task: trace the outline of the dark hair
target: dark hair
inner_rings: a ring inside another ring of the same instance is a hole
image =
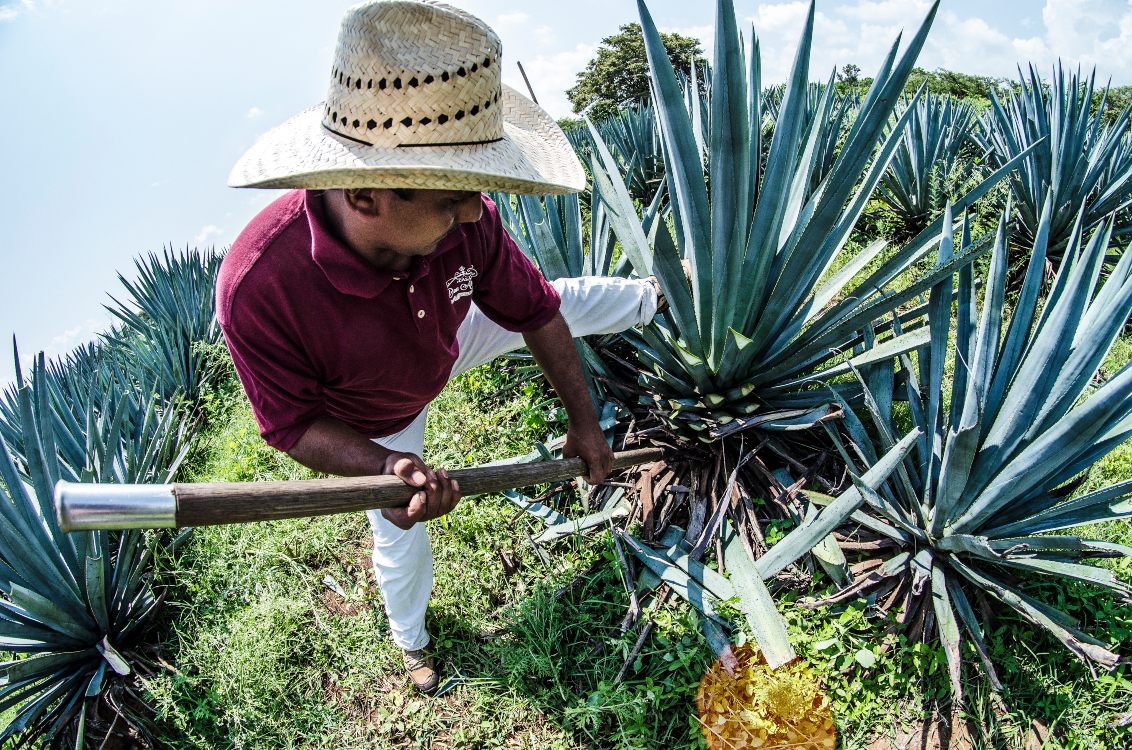
[[[392,188],[391,191],[399,198],[404,201],[411,201],[414,193],[413,189],[400,188]]]

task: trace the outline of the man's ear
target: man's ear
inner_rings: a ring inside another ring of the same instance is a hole
[[[350,210],[366,217],[372,217],[380,215],[389,199],[388,190],[372,188],[356,188],[343,190],[346,203]]]

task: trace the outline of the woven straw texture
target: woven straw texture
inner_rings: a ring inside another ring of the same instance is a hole
[[[264,135],[236,164],[228,181],[233,187],[308,188],[393,187],[543,193],[573,192],[585,187],[585,174],[570,145],[552,118],[530,101],[501,83],[501,47],[498,37],[476,17],[442,4],[412,0],[361,4],[349,10],[342,23],[325,103],[302,113]]]

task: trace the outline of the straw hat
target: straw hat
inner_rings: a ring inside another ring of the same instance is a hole
[[[545,193],[574,192],[585,188],[585,172],[564,135],[549,114],[501,82],[501,44],[497,35],[477,17],[431,0],[392,0],[363,3],[348,10],[341,25],[326,101],[265,134],[235,165],[228,180],[232,187],[328,189],[332,188],[381,187]]]

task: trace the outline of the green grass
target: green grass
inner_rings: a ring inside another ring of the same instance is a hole
[[[163,561],[163,579],[169,582],[164,660],[171,666],[146,684],[167,730],[160,746],[174,748],[703,748],[694,702],[698,682],[712,659],[694,612],[682,604],[657,611],[655,632],[619,683],[616,677],[637,636],[618,630],[629,602],[617,572],[609,534],[561,540],[550,547],[549,567],[534,553],[526,537],[536,523],[499,496],[467,499],[450,515],[429,525],[436,557],[436,586],[428,623],[452,686],[438,698],[422,698],[407,687],[370,570],[368,529],[362,514],[197,530],[176,555]],[[910,727],[947,697],[947,673],[941,650],[903,641],[861,601],[842,608],[811,611],[798,603],[827,589],[820,577],[811,586],[779,589],[776,596],[799,654],[813,663],[831,698],[844,748],[862,748],[894,727]],[[1057,748],[1119,748],[1132,744],[1130,731],[1107,726],[1132,703],[1128,666],[1095,680],[1061,645],[1015,618],[1001,617],[987,636],[1007,689],[1001,699],[990,695],[968,647],[966,689],[976,748],[1020,748],[1034,719],[1053,730]],[[528,451],[534,442],[563,429],[562,412],[536,381],[517,385],[519,364],[467,372],[444,392],[430,414],[425,458],[451,468]],[[239,388],[231,382],[209,400],[209,429],[188,465],[192,481],[307,477],[310,473],[263,445]],[[1087,587],[1038,583],[1033,593],[1081,618],[1098,634],[1132,653],[1130,609]],[[1117,450],[1095,470],[1101,482],[1132,475],[1132,453]],[[1097,533],[1128,543],[1128,524],[1108,524]],[[506,575],[500,554],[518,563],[517,573]]]

